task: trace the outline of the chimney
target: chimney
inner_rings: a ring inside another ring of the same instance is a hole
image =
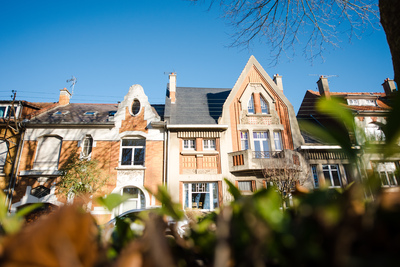
[[[330,98],[330,93],[329,89],[328,80],[326,77],[320,76],[319,80],[317,82],[318,87],[320,95],[323,96],[327,97],[325,98]]]
[[[384,91],[386,94],[388,96],[395,92],[396,90],[396,85],[394,81],[395,80],[391,80],[388,78],[387,77],[382,85],[384,89]]]
[[[176,95],[176,73],[171,73],[169,76],[169,95],[171,102],[172,103],[174,104],[176,100],[175,93]]]
[[[70,101],[71,93],[65,88],[63,89],[61,89],[60,92],[59,101],[59,105],[63,106],[64,105],[68,105]]]
[[[282,76],[278,75],[280,74],[275,74],[274,77],[273,81],[274,81],[279,89],[283,92],[283,89]]]

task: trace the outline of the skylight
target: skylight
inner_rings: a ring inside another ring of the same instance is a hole
[[[88,111],[83,114],[85,115],[95,115],[98,113],[94,111]]]
[[[52,115],[65,115],[69,113],[69,111],[57,111]]]

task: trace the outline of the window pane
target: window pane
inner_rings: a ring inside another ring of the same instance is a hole
[[[93,140],[90,136],[85,138],[83,144],[83,148],[82,153],[83,151],[83,156],[87,157],[88,156],[89,156],[92,151],[92,146]]]
[[[0,118],[1,118],[5,117],[6,109],[6,107],[0,107]]]
[[[312,173],[314,181],[315,188],[319,188],[319,184],[318,175],[316,167],[316,165],[312,165]]]
[[[134,165],[143,165],[144,163],[144,159],[145,149],[143,148],[135,148],[134,163]]]
[[[251,96],[248,103],[248,113],[250,114],[254,114],[254,102],[253,95],[251,95]]]
[[[2,171],[4,167],[6,161],[8,150],[7,142],[3,140],[0,140],[0,171]]]
[[[260,97],[260,101],[262,114],[266,114],[270,113],[268,111],[268,105],[267,103],[261,95]]]
[[[239,181],[238,184],[238,189],[241,191],[252,191],[251,181]]]
[[[336,170],[332,170],[332,177],[334,186],[341,186],[341,184],[338,171],[336,168]]]
[[[139,194],[139,189],[135,187],[127,187],[123,188],[123,194],[127,194],[130,195],[130,198],[138,198]]]
[[[246,132],[241,132],[241,149],[243,150],[247,150],[248,148],[248,133]]]
[[[122,154],[121,165],[131,165],[132,161],[132,149],[130,148],[123,148],[122,150]]]
[[[281,134],[281,132],[274,132],[274,140],[275,148],[277,151],[281,151],[282,149]]]
[[[145,146],[145,139],[123,139],[122,142],[122,146]]]
[[[324,170],[323,172],[326,184],[328,185],[328,187],[332,186],[330,174],[329,170]]]
[[[34,166],[35,169],[43,169],[41,170],[49,169],[56,170],[58,167],[59,155],[61,147],[61,141],[62,140],[57,137],[51,136],[43,137],[43,138],[41,142],[39,142],[39,146],[37,150],[37,154]]]
[[[136,99],[135,99],[132,104],[132,113],[133,115],[137,115],[139,113],[140,109],[140,102]]]

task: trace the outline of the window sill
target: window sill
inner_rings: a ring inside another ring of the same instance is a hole
[[[270,114],[263,114],[257,113],[259,114],[246,114],[247,117],[272,117],[272,115]]]
[[[182,151],[181,154],[182,155],[186,156],[191,155],[217,155],[220,153],[217,151],[213,150],[209,151],[211,150],[207,150],[203,151]]]
[[[119,170],[144,170],[147,168],[143,166],[120,166],[114,169]]]
[[[19,175],[22,176],[60,176],[61,174],[61,172],[57,170],[24,170],[26,171],[21,171]]]

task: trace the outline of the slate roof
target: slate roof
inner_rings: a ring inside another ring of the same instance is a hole
[[[213,125],[218,124],[218,120],[222,113],[223,104],[224,104],[231,90],[226,88],[206,88],[184,87],[176,87],[176,100],[175,104],[171,104],[168,98],[167,98],[165,110],[165,116],[170,118],[170,124],[208,124]]]

